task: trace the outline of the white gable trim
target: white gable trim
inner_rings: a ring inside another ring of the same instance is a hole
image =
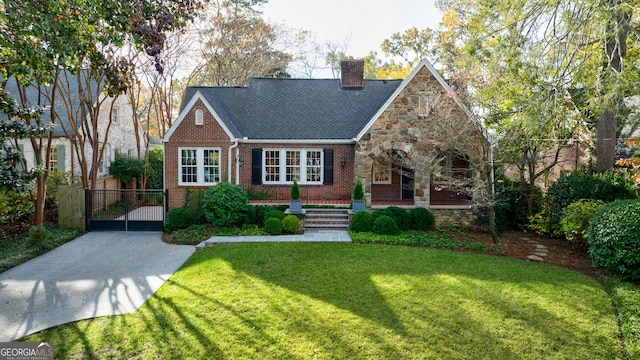
[[[191,101],[189,101],[165,135],[162,141],[164,142],[168,142],[176,129],[177,129],[198,100],[202,101],[208,111],[212,114],[214,118],[223,129],[231,141],[236,138],[224,122],[221,119],[221,118],[205,98],[199,90],[192,96]]]
[[[356,142],[360,141],[362,137],[366,134],[377,120],[414,78],[423,67],[426,67],[429,71],[440,84],[446,92],[452,92],[453,90],[432,65],[424,58],[403,81],[393,94],[389,98],[373,117],[369,121],[357,135],[355,138]],[[453,99],[460,108],[466,113],[469,118],[480,130],[488,141],[490,141],[488,135],[473,114],[459,98],[455,97]]]

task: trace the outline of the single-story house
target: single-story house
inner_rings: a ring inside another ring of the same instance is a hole
[[[248,86],[236,87],[188,86],[178,116],[164,138],[165,187],[169,192],[169,208],[182,206],[185,190],[203,189],[221,182],[231,182],[248,191],[251,199],[274,203],[288,203],[291,184],[296,180],[300,184],[302,204],[349,205],[354,184],[362,182],[368,207],[402,206],[406,208],[425,207],[432,209],[459,209],[470,212],[475,195],[449,189],[430,173],[416,174],[414,169],[404,165],[417,144],[434,144],[433,150],[440,153],[443,172],[453,169],[464,176],[475,176],[469,168],[469,154],[451,155],[436,131],[429,131],[430,125],[441,120],[437,118],[439,102],[429,104],[430,95],[447,96],[453,109],[447,112],[449,119],[475,126],[477,139],[474,143],[488,142],[484,132],[458,97],[450,84],[442,78],[430,63],[424,59],[405,80],[371,80],[363,78],[363,60],[342,61],[341,79],[251,78]]]

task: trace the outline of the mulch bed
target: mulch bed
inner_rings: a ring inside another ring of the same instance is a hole
[[[533,233],[525,233],[521,231],[508,231],[500,236],[499,241],[500,245],[507,250],[505,256],[531,261],[533,261],[526,258],[534,252],[534,246],[523,239],[526,238],[533,240],[547,247],[549,252],[542,262],[567,268],[584,273],[589,276],[596,278],[611,275],[607,270],[593,267],[591,260],[584,249],[579,249],[571,243],[563,239],[555,239],[543,237]],[[467,232],[464,236],[471,237],[473,241],[491,244],[491,238],[488,233],[478,232]]]

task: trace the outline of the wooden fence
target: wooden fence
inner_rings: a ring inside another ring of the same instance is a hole
[[[72,185],[68,186],[60,186],[57,191],[58,209],[58,226],[61,228],[78,228],[85,229],[86,224],[85,213],[85,192],[81,185]],[[120,189],[120,180],[112,176],[108,176],[97,179],[96,189],[112,190],[116,190]],[[110,205],[107,199],[100,199],[94,203],[94,211],[104,208]]]

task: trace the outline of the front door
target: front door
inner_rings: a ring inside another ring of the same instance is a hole
[[[414,174],[413,170],[407,168],[403,168],[401,174],[401,200],[414,200],[414,187],[415,189],[414,180]]]

